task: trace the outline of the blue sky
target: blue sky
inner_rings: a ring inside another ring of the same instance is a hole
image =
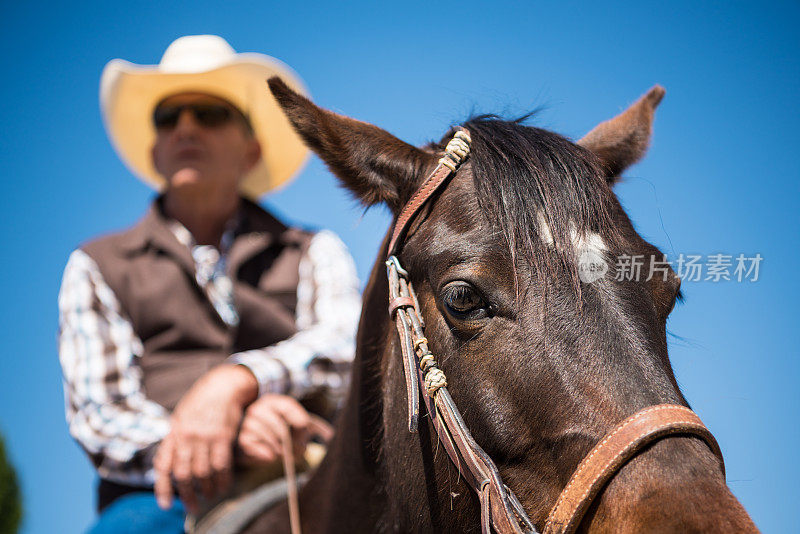
[[[800,472],[797,460],[800,363],[795,333],[797,328],[800,175],[797,168],[800,5],[795,2],[706,4],[674,2],[601,3],[461,2],[316,4],[280,2],[214,3],[200,1],[182,4],[4,2],[0,5],[3,123],[0,151],[6,192],[0,198],[4,240],[0,340],[0,427],[22,482],[26,509],[24,533],[81,532],[92,519],[94,475],[88,462],[67,434],[56,348],[56,298],[62,270],[70,250],[91,237],[135,223],[150,201],[152,192],[128,173],[105,138],[97,101],[99,74],[107,61],[118,57],[144,64],[156,63],[170,41],[184,34],[221,34],[239,51],[265,52],[286,61],[303,77],[318,104],[381,126],[413,144],[426,142],[475,111],[516,115],[543,104],[535,124],[575,138],[621,110],[656,82],[668,90],[658,113],[649,157],[628,171],[617,192],[641,234],[669,254],[762,254],[758,282],[685,282],[686,302],[675,309],[669,323],[671,359],[684,394],[716,436],[725,455],[729,484],[764,532],[784,532],[794,527]],[[363,281],[389,219],[380,208],[364,214],[334,182],[317,158],[312,160],[296,182],[264,202],[289,221],[334,229],[351,248]]]

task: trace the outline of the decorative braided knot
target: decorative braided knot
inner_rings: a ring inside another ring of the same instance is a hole
[[[438,389],[447,385],[446,377],[443,371],[436,367],[430,367],[426,373],[424,378],[425,386],[429,396],[432,398]]]
[[[453,171],[465,160],[470,151],[470,147],[471,139],[467,131],[462,129],[456,132],[453,137],[448,143],[446,147],[445,154],[439,161],[439,163],[448,167]]]

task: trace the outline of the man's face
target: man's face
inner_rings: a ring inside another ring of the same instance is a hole
[[[239,182],[260,159],[260,148],[258,142],[248,130],[241,113],[225,100],[206,94],[187,93],[172,96],[162,101],[156,111],[156,140],[152,150],[152,156],[155,168],[168,181],[168,189],[189,188],[203,194],[224,194],[238,191]]]

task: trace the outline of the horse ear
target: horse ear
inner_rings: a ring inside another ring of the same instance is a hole
[[[650,140],[655,110],[665,94],[665,89],[657,84],[620,115],[599,124],[576,143],[593,152],[598,156],[605,168],[608,182],[612,184],[618,180],[621,173],[628,167],[637,161],[646,153]]]
[[[323,160],[346,187],[351,190],[367,207],[383,201],[397,213],[413,192],[419,177],[436,157],[402,141],[376,126],[349,118],[318,107],[308,99],[292,90],[278,76],[268,79],[269,88],[291,123],[307,145]]]

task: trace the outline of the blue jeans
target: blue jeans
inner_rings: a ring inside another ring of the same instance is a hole
[[[102,512],[97,521],[88,532],[88,534],[184,534],[184,522],[186,513],[181,501],[175,500],[171,509],[166,511],[159,509],[152,491],[125,495],[117,499]]]

